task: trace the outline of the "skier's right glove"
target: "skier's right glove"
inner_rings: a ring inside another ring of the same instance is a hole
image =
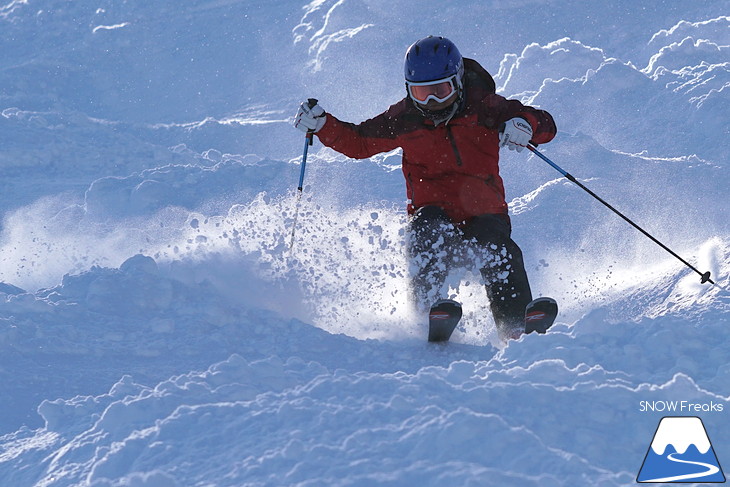
[[[303,102],[300,106],[293,123],[293,126],[306,133],[315,133],[320,130],[326,121],[326,115],[324,109],[315,102],[314,106],[310,106],[310,102]]]

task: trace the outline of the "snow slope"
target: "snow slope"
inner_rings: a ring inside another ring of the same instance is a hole
[[[7,486],[147,487],[297,485],[632,486],[661,416],[700,415],[721,465],[730,465],[730,355],[728,351],[730,243],[727,203],[730,63],[730,22],[724,2],[618,1],[607,7],[580,1],[430,2],[200,0],[187,2],[8,0],[0,3],[0,422],[0,477]],[[300,100],[312,96],[337,115],[354,122],[374,115],[402,96],[402,56],[410,42],[430,33],[444,34],[494,74],[501,93],[549,109],[562,132],[540,150],[701,270],[710,270],[718,286],[701,285],[696,275],[532,155],[504,153],[502,167],[513,216],[514,238],[523,248],[534,294],[558,298],[562,314],[551,332],[498,347],[481,285],[469,270],[452,276],[453,291],[465,305],[465,319],[447,347],[426,344],[424,322],[406,307],[407,264],[403,256],[404,192],[398,151],[355,162],[318,145],[311,148],[294,249],[289,249],[303,139],[288,123]]]

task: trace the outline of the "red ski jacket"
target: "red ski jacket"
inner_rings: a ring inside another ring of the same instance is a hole
[[[443,208],[455,224],[461,223],[472,217],[484,214],[507,214],[508,210],[503,183],[499,173],[498,131],[501,124],[514,117],[522,117],[529,122],[533,130],[532,143],[537,144],[549,142],[555,136],[556,128],[552,117],[548,112],[524,105],[516,100],[508,100],[496,94],[492,77],[475,61],[465,58],[465,93],[461,108],[448,123],[435,126],[433,122],[422,115],[408,97],[391,106],[383,113],[357,125],[341,121],[327,112],[327,121],[317,134],[323,144],[349,157],[361,159],[402,147],[402,169],[406,180],[409,215],[422,206],[434,205]]]

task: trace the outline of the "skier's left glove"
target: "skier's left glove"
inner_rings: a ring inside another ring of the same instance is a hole
[[[499,139],[499,147],[501,148],[506,146],[511,150],[516,150],[520,153],[527,146],[531,139],[533,134],[532,126],[523,118],[519,117],[515,117],[504,123],[500,130]]]
[[[320,105],[316,104],[316,100],[312,100],[315,106],[310,106],[310,102],[303,102],[300,106],[293,123],[293,126],[304,132],[309,133],[307,132],[315,133],[320,130],[326,121],[326,115],[324,110]]]

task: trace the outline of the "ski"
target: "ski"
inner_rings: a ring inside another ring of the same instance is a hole
[[[431,307],[429,314],[429,329],[428,342],[445,342],[449,340],[462,316],[462,307],[460,303],[449,299],[441,299]],[[525,321],[524,334],[536,332],[543,335],[552,326],[558,314],[558,305],[554,299],[547,297],[541,297],[530,302],[527,306],[525,312]]]
[[[429,331],[428,342],[443,342],[448,341],[462,316],[462,307],[458,302],[448,299],[442,299],[435,303],[431,308],[429,314]]]
[[[530,302],[526,308],[525,315],[525,334],[536,332],[543,335],[553,324],[558,314],[558,307],[557,303],[554,299],[547,297],[541,297]]]

